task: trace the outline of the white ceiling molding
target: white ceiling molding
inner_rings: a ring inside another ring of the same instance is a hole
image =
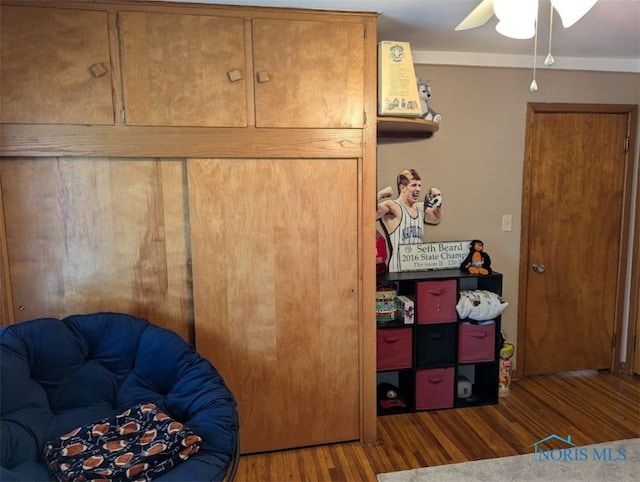
[[[445,65],[516,68],[532,68],[532,55],[517,55],[473,52],[441,51],[431,51],[417,50],[412,52],[414,64],[435,65]],[[619,59],[564,57],[555,56],[555,64],[551,67],[544,67],[543,64],[546,54],[539,57],[537,65],[542,69],[593,71],[604,71],[630,73],[640,73],[640,59],[633,59],[623,58]]]

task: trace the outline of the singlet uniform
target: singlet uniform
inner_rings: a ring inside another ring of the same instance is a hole
[[[415,205],[418,214],[414,217],[410,214],[406,206],[397,200],[393,200],[401,209],[401,217],[398,225],[393,231],[389,233],[389,237],[392,250],[388,268],[390,272],[400,272],[400,267],[399,246],[403,244],[418,244],[423,243],[424,207],[424,202],[417,202]]]

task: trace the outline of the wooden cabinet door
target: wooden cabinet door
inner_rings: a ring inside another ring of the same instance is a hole
[[[114,106],[113,102],[107,12],[19,6],[2,6],[0,16],[1,53],[0,68],[3,77],[0,86],[0,122],[9,123],[101,124],[114,125]]]
[[[360,23],[265,19],[253,19],[254,69],[256,73],[255,91],[256,127],[351,128],[361,128],[364,121],[363,97],[364,93],[364,25]]]
[[[188,341],[192,341],[191,295],[185,236],[184,185],[183,164],[180,160],[104,159],[4,159],[0,160],[0,181],[6,231],[6,245],[12,295],[13,317],[16,322],[42,317],[63,317],[71,314],[101,311],[119,311],[133,314],[175,331]]]
[[[196,348],[218,368],[238,400],[243,453],[248,453],[359,439],[359,375],[357,209],[358,178],[357,160],[233,159],[226,160],[190,159],[187,163],[188,172]]]
[[[120,12],[120,19],[124,100],[127,125],[241,127],[247,126],[247,118],[244,19],[240,18],[144,12]]]

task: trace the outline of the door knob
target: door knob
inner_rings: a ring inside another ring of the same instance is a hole
[[[545,266],[542,264],[538,263],[534,263],[532,266],[533,270],[538,273],[543,273],[545,270]]]

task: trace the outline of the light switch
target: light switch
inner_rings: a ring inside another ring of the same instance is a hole
[[[508,215],[506,214],[502,216],[502,230],[503,232],[507,232],[512,231],[512,215]]]

